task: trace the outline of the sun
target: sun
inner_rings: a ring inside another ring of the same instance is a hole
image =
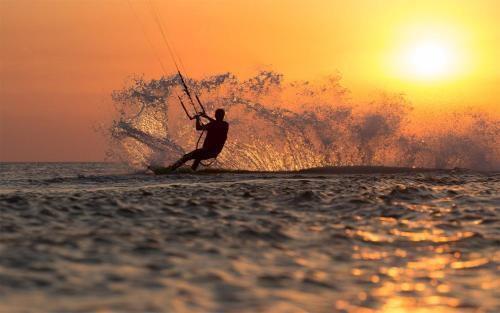
[[[422,77],[430,77],[441,76],[450,70],[450,60],[452,53],[442,44],[434,42],[423,42],[416,45],[408,52],[408,64],[415,74]]]
[[[409,45],[403,54],[403,62],[404,71],[407,75],[416,79],[427,80],[432,80],[441,79],[451,75],[456,69],[456,54],[452,46],[448,43],[442,41],[432,40],[421,40]]]

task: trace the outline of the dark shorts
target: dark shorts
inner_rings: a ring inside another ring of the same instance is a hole
[[[217,152],[208,150],[201,148],[202,149],[197,149],[185,155],[185,158],[194,159],[205,160],[217,157],[218,153]]]

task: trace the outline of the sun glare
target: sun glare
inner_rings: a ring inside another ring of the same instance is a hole
[[[411,71],[418,77],[423,78],[434,78],[441,77],[449,73],[452,69],[451,67],[453,59],[453,52],[447,47],[444,44],[436,42],[421,42],[410,48],[406,56],[409,69]]]
[[[468,32],[458,27],[435,25],[431,28],[431,24],[422,26],[416,24],[402,29],[394,39],[395,45],[391,53],[387,53],[389,64],[387,68],[392,68],[392,75],[399,80],[410,82],[432,83],[456,81],[462,79],[464,75],[471,70],[469,61],[470,57],[468,51],[469,46],[465,44]]]

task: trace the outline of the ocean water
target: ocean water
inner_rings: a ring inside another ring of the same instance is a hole
[[[326,169],[307,173],[294,172],[282,173],[205,173],[158,176],[132,170],[123,165],[104,163],[2,163],[0,167],[0,312],[338,312],[500,312],[500,173],[459,170],[368,173],[379,170],[336,173]]]

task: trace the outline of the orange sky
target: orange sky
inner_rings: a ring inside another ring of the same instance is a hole
[[[500,114],[496,94],[500,79],[500,1],[393,1],[259,0],[248,1],[228,0],[153,0],[168,30],[169,36],[189,73],[197,77],[218,72],[230,71],[243,76],[250,75],[263,68],[281,72],[291,79],[312,79],[340,71],[344,78],[344,85],[353,91],[354,98],[366,98],[378,91],[404,92],[416,106],[442,106],[446,108],[465,106],[479,106]],[[127,0],[2,0],[0,8],[0,161],[98,161],[104,159],[105,141],[94,129],[99,123],[107,121],[112,110],[110,95],[112,90],[121,88],[126,78],[135,73],[142,73],[148,78],[158,77],[163,73],[153,52],[160,53],[164,63],[171,64],[146,1],[131,1],[133,8],[138,15],[155,47],[151,49]],[[419,79],[400,63],[409,49],[430,38],[444,43],[448,50],[446,57],[456,61],[443,77]]]

